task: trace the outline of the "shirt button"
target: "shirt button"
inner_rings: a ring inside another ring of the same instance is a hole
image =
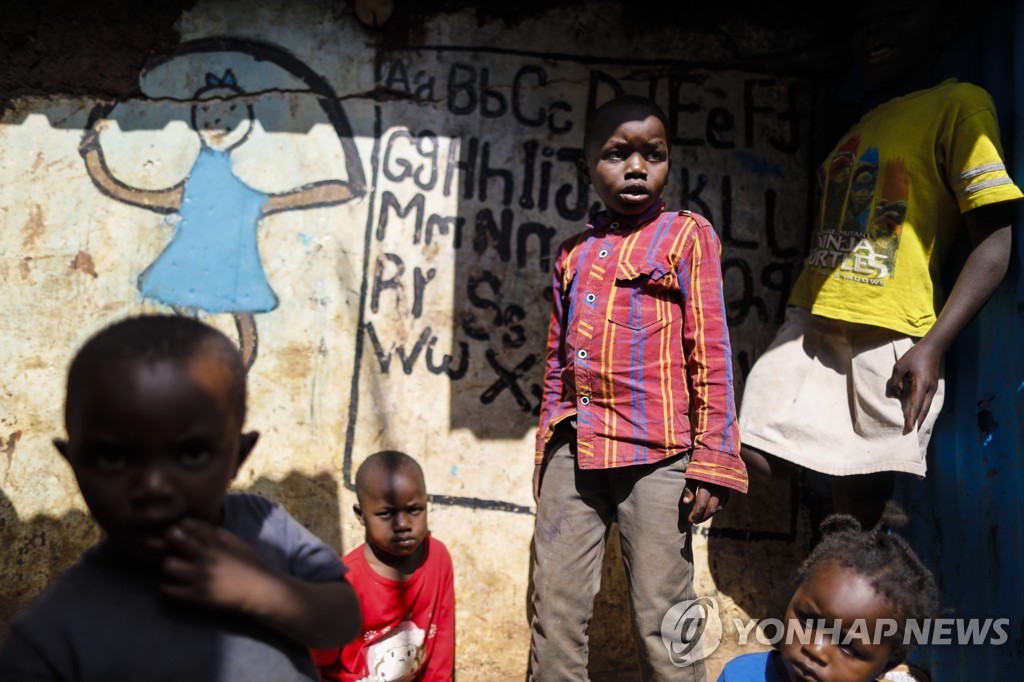
[[[619,223],[617,222],[613,222],[610,224],[610,228],[612,229],[616,229],[619,227]]]
[[[577,354],[579,358],[584,359],[586,358],[588,354],[586,350],[580,349]]]
[[[585,406],[589,405],[590,401],[589,397],[583,395],[580,399],[580,403]]]
[[[609,252],[605,249],[601,249],[598,254],[600,258],[603,258],[607,256]]]
[[[595,294],[589,292],[586,296],[586,301],[589,302],[594,302],[597,298]]]

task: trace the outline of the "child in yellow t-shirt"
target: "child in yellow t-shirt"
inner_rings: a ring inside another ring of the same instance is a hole
[[[954,21],[939,3],[916,0],[902,11],[890,11],[886,3],[872,0],[862,5],[853,46],[875,104],[838,142],[820,169],[821,206],[805,266],[791,294],[786,318],[772,344],[755,364],[747,380],[739,412],[744,461],[755,475],[785,476],[801,468],[830,476],[833,510],[853,514],[871,528],[892,493],[896,471],[924,476],[926,447],[943,399],[942,358],[954,339],[988,299],[1007,272],[1011,240],[1012,204],[1023,195],[1006,172],[993,100],[983,88],[951,79],[935,83],[934,66]],[[974,246],[945,302],[938,275],[963,220]]]

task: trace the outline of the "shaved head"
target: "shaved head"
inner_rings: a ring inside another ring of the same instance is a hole
[[[387,450],[377,452],[366,458],[358,468],[355,478],[355,491],[358,499],[361,503],[367,491],[389,480],[395,473],[402,472],[412,475],[421,485],[425,491],[425,481],[422,469],[418,462],[410,456],[400,451]]]

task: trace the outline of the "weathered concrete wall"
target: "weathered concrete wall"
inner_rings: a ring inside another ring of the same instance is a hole
[[[403,24],[405,33],[374,33],[358,23],[345,3],[254,3],[210,0],[179,10],[174,48],[156,44],[132,91],[117,81],[115,99],[64,92],[12,97],[0,125],[0,274],[5,292],[0,365],[0,533],[1,620],[5,621],[97,537],[66,466],[49,443],[60,431],[64,371],[76,346],[101,326],[124,315],[155,310],[195,314],[230,334],[252,358],[249,426],[264,435],[236,485],[275,498],[342,552],[363,540],[351,511],[353,471],[364,457],[381,448],[405,450],[423,462],[432,499],[431,528],[452,549],[457,579],[459,671],[462,680],[522,679],[527,662],[532,450],[539,400],[553,249],[580,227],[595,198],[575,172],[586,112],[620,90],[654,96],[668,112],[674,144],[667,202],[708,216],[724,239],[723,261],[739,391],[748,367],[770,340],[803,251],[818,90],[801,65],[814,50],[797,29],[732,23],[716,33],[675,23],[621,33],[608,28],[620,5],[589,3],[504,21],[487,20],[468,9]],[[726,644],[711,658],[712,673],[737,650],[729,644],[731,617],[766,616],[787,593],[789,570],[805,549],[794,489],[757,490],[696,534],[697,593],[718,598],[727,622]],[[159,262],[190,241],[217,249],[211,237],[178,231],[183,210],[197,226],[218,209],[182,206],[181,188],[200,176],[230,202],[267,194],[264,214],[237,212],[237,253],[260,259],[273,298],[260,313],[231,314],[203,295],[216,282],[239,274],[228,258],[213,267],[182,261],[155,286]],[[632,661],[621,560],[612,541],[592,632],[593,670],[620,678]],[[226,139],[201,131],[233,121]],[[209,149],[228,150],[220,166]]]

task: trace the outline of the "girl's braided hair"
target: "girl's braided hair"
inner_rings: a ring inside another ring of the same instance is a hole
[[[899,628],[891,638],[893,649],[891,661],[902,662],[913,648],[906,635],[907,621],[935,618],[939,611],[938,590],[932,573],[920,560],[907,541],[892,530],[906,525],[907,517],[896,503],[889,501],[877,525],[866,532],[855,517],[844,514],[832,514],[821,523],[822,539],[798,570],[798,580],[802,583],[816,570],[826,564],[847,568],[866,578],[874,588],[894,609]]]

